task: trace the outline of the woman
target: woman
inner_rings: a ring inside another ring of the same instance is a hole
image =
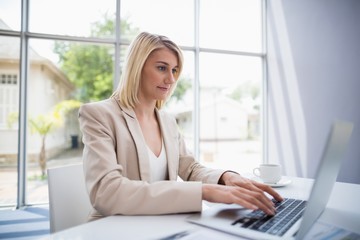
[[[79,111],[79,117],[84,145],[83,160],[86,182],[91,202],[94,208],[91,219],[95,219],[99,217],[118,214],[134,215],[141,214],[160,214],[201,211],[202,200],[224,203],[236,203],[250,209],[260,209],[269,214],[274,214],[274,205],[265,194],[265,191],[279,201],[283,198],[269,186],[247,179],[234,172],[210,169],[200,165],[186,148],[183,138],[179,132],[174,117],[160,110],[167,99],[171,96],[183,67],[183,57],[180,48],[166,37],[143,32],[136,37],[130,47],[119,85],[117,89],[109,99],[100,102],[84,104]],[[185,181],[176,181],[178,176]]]

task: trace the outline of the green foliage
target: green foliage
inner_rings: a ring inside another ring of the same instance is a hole
[[[184,96],[187,91],[187,90],[191,88],[192,84],[190,80],[191,79],[184,78],[180,78],[178,81],[176,88],[172,96],[171,95],[171,99],[177,101],[181,100],[183,96]]]
[[[64,100],[53,107],[52,111],[45,114],[40,114],[35,117],[30,117],[29,122],[30,128],[32,133],[36,133],[41,136],[42,144],[38,159],[41,170],[41,174],[40,180],[46,179],[45,174],[46,176],[46,154],[45,145],[47,134],[54,129],[63,125],[66,116],[69,112],[79,108],[82,103],[78,101],[74,100]],[[8,117],[8,123],[11,127],[15,122],[18,117],[18,113],[11,113]]]
[[[57,41],[55,44],[54,51],[59,55],[60,65],[61,69],[67,76],[72,83],[76,86],[77,90],[75,94],[75,98],[83,102],[96,101],[104,99],[108,97],[112,94],[113,90],[114,49],[114,45],[104,44],[87,44],[72,42],[65,42]],[[91,37],[99,37],[103,38],[115,37],[115,23],[113,18],[106,14],[105,14],[103,19],[92,24]],[[122,21],[121,27],[123,35],[136,35],[139,29],[132,29],[126,21]]]
[[[55,120],[54,120],[52,115],[46,114],[40,114],[34,118],[30,118],[29,120],[31,132],[34,133],[34,132],[39,134],[39,135],[43,136],[47,135],[48,132],[50,132]]]
[[[7,117],[7,126],[10,130],[13,127],[14,123],[18,121],[19,114],[17,113],[19,112],[11,112]]]
[[[113,47],[108,45],[91,45],[75,43],[56,42],[55,47],[55,51],[59,54],[61,63],[61,68],[67,76],[71,82],[75,85],[78,90],[75,97],[81,101],[86,102],[93,100],[99,100],[112,93],[113,65],[113,56],[112,58]]]
[[[65,100],[60,102],[53,107],[52,111],[44,114],[40,114],[34,117],[29,117],[30,129],[32,133],[37,133],[42,136],[46,135],[52,130],[57,127],[59,127],[63,125],[66,115],[69,112],[80,107],[82,103],[76,100]],[[7,120],[8,125],[10,129],[15,123],[18,119],[18,112],[13,112],[8,115]]]
[[[91,26],[91,36],[96,37],[106,37],[111,38],[115,36],[115,23],[112,18],[112,17],[107,14],[105,14],[103,19],[96,22]]]
[[[65,100],[58,103],[58,104],[54,106],[53,113],[54,115],[58,116],[57,118],[63,117],[69,112],[75,109],[78,109],[82,104],[82,102],[75,100]]]
[[[30,181],[44,181],[48,179],[47,175],[42,175],[44,174],[40,175],[35,174],[26,178]]]
[[[251,82],[247,82],[239,86],[229,94],[229,97],[240,102],[241,102],[243,98],[250,97],[254,100],[257,99],[260,95],[260,90],[259,85]]]

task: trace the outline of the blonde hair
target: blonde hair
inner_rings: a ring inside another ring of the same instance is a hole
[[[151,53],[162,48],[166,48],[174,52],[177,57],[178,63],[178,74],[175,76],[177,81],[183,67],[183,56],[180,48],[168,38],[164,36],[142,32],[135,38],[129,47],[125,63],[118,87],[111,97],[113,97],[120,101],[122,105],[128,108],[134,108],[139,102],[137,96],[139,89],[142,70],[146,61]],[[166,100],[156,100],[156,108],[160,109],[165,104]],[[174,84],[172,91],[168,97],[171,96],[175,88]]]

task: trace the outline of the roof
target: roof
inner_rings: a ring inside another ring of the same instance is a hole
[[[18,62],[20,55],[20,38],[16,37],[0,36],[0,62]],[[58,77],[65,85],[71,89],[75,88],[73,84],[69,80],[62,70],[55,66],[56,65],[46,58],[38,54],[30,45],[28,50],[30,62],[33,64],[42,64],[46,67]],[[11,30],[9,26],[0,18],[0,29],[7,30]]]

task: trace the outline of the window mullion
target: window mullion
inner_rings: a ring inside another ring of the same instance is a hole
[[[194,32],[195,40],[195,50],[194,55],[195,59],[194,63],[195,67],[194,72],[195,72],[194,83],[194,108],[193,115],[192,120],[193,118],[194,140],[194,147],[195,159],[200,160],[200,105],[200,96],[199,68],[199,54],[200,50],[199,41],[199,30],[200,8],[200,0],[194,0],[195,8],[195,15],[194,13],[195,19],[194,18],[195,24],[195,29],[194,27],[195,33]]]
[[[21,28],[20,51],[20,64],[19,95],[19,114],[18,147],[18,180],[17,203],[17,208],[20,208],[26,205],[26,160],[27,156],[26,143],[27,121],[27,89],[28,67],[28,37],[26,34],[28,31],[28,17],[29,9],[28,0],[22,0],[21,15]]]

